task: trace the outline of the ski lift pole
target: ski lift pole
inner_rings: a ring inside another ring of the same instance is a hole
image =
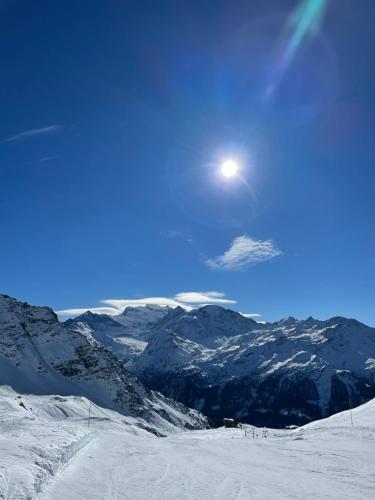
[[[89,400],[88,416],[88,427],[90,427],[91,413],[91,400]]]
[[[349,403],[350,411],[351,427],[354,427],[353,421],[352,408],[351,398],[350,394],[350,390],[348,388],[348,393]]]

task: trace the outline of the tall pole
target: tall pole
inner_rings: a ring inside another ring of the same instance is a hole
[[[352,407],[351,400],[350,391],[348,387],[348,393],[349,403],[350,411],[351,427],[355,426],[353,424],[353,422]]]
[[[90,427],[91,413],[91,400],[89,400],[88,418],[88,427]]]

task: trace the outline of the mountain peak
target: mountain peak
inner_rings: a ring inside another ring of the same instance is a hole
[[[190,410],[177,403],[168,400],[146,389],[124,366],[110,351],[89,340],[84,334],[70,329],[58,321],[57,317],[49,307],[35,307],[5,296],[0,296],[0,363],[1,383],[11,385],[16,391],[38,394],[83,395],[102,406],[119,411],[125,415],[142,418],[156,427],[164,425],[168,428],[183,427],[184,423],[201,428],[204,418],[197,414],[190,415]]]
[[[326,321],[329,323],[344,324],[350,324],[360,326],[358,325],[367,326],[357,320],[352,318],[348,318],[340,316],[335,316]]]
[[[375,329],[365,326],[354,320],[336,317],[326,321],[317,320],[311,316],[302,321],[290,316],[277,322],[260,325],[236,312],[214,305],[209,305],[181,314],[155,326],[149,345],[137,359],[135,365],[136,372],[146,384],[204,412],[219,423],[224,416],[239,417],[252,424],[281,426],[293,423],[302,423],[334,412],[348,404],[348,392],[355,404],[375,396],[374,372]]]
[[[298,321],[295,317],[291,316],[288,316],[272,324],[287,325],[293,325],[297,323],[298,323]]]

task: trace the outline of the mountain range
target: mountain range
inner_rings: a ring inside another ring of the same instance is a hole
[[[169,314],[173,309],[168,306],[147,305],[140,307],[135,307],[129,306],[120,314],[112,316],[105,314],[95,314],[89,311],[82,314],[75,318],[66,320],[65,323],[66,326],[80,332],[88,338],[95,340],[115,353],[117,357],[121,359],[130,365],[133,359],[143,352],[147,345],[148,335],[154,324]]]
[[[353,319],[337,317],[322,321],[310,317],[302,321],[290,317],[271,323],[260,323],[237,312],[213,304],[188,311],[179,307],[167,310],[153,320],[149,310],[140,308],[136,311],[124,310],[129,321],[118,328],[115,323],[120,324],[116,317],[108,317],[86,313],[67,322],[70,328],[89,332],[92,337],[118,352],[121,345],[121,360],[145,385],[205,414],[217,425],[227,416],[252,424],[281,427],[292,424],[300,425],[364,403],[375,396],[375,330]],[[140,318],[144,313],[148,317],[147,326],[141,321],[136,328],[131,320],[132,314]],[[106,321],[112,325],[113,330],[102,328]],[[135,342],[136,349],[130,349],[131,342]]]
[[[85,396],[98,405],[137,419],[138,425],[158,434],[183,428],[204,428],[207,424],[205,417],[199,413],[144,387],[114,354],[95,340],[60,323],[55,313],[49,307],[34,307],[5,295],[0,295],[0,385],[9,385],[17,392],[42,395],[52,394]]]

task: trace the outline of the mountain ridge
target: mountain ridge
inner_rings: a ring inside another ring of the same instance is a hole
[[[0,376],[2,384],[7,384],[20,392],[38,394],[53,394],[85,396],[101,406],[112,409],[124,414],[142,419],[155,429],[171,430],[184,427],[201,428],[206,425],[205,418],[193,410],[185,408],[182,404],[169,400],[164,396],[146,388],[126,369],[121,361],[107,349],[78,331],[71,330],[58,321],[56,314],[49,307],[36,307],[4,295],[0,295]]]
[[[224,416],[228,416],[259,425],[274,425],[303,424],[362,403],[375,396],[375,329],[354,319],[337,316],[324,320],[314,318],[298,319],[290,316],[274,322],[260,323],[239,313],[217,305],[209,305],[188,311],[180,308],[173,309],[143,332],[144,344],[131,355],[122,357],[127,367],[132,371],[148,386],[203,412],[219,424]]]
[[[243,326],[238,312],[234,317],[240,322],[233,329],[233,322],[227,326],[224,318],[232,318],[232,313],[221,311],[219,336],[217,330],[210,333],[214,341],[207,343],[205,338],[198,340],[203,327],[199,320],[200,311],[192,311],[184,316],[195,315],[195,321],[172,321],[160,327],[158,323],[154,327],[147,347],[137,359],[134,370],[144,383],[202,411],[219,423],[224,416],[229,416],[260,425],[272,425],[303,424],[362,403],[375,396],[375,329],[354,320],[336,316],[323,322],[310,317],[305,320],[289,318],[272,323],[260,324],[252,321]],[[216,317],[218,310],[206,308],[205,312]],[[249,329],[244,333],[241,327]]]

